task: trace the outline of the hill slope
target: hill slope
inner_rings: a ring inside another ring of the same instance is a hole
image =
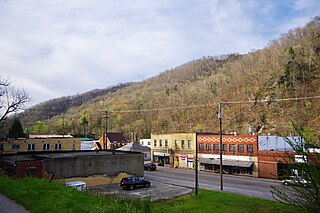
[[[43,120],[48,124],[53,132],[57,133],[65,131],[75,133],[82,132],[78,119],[85,114],[89,120],[89,131],[98,134],[105,128],[104,110],[109,110],[108,127],[109,131],[122,131],[129,137],[133,132],[136,138],[150,137],[150,133],[161,133],[199,131],[218,132],[218,122],[217,115],[219,102],[242,101],[258,101],[247,103],[232,103],[223,105],[223,116],[233,118],[224,122],[224,132],[236,132],[240,134],[247,134],[250,126],[255,133],[264,134],[270,133],[283,135],[296,134],[297,129],[306,132],[316,142],[315,135],[320,135],[319,129],[320,93],[320,17],[316,17],[303,28],[296,28],[283,35],[278,39],[269,43],[266,48],[243,55],[234,54],[225,56],[213,57],[205,57],[166,71],[157,76],[137,83],[133,83],[109,92],[96,95],[94,99],[84,100],[80,104],[66,107],[54,114],[50,114],[50,109],[41,106],[36,109],[42,116],[28,111],[20,116],[25,126],[31,124],[26,121]],[[292,98],[297,97],[316,97],[311,99],[279,101],[273,100]],[[50,106],[54,106],[57,100],[50,100]],[[270,100],[261,104],[259,100]]]

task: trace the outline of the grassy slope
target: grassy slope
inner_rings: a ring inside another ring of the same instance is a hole
[[[137,200],[119,200],[108,197],[97,197],[65,187],[55,182],[50,182],[46,180],[40,180],[31,178],[21,179],[11,179],[0,175],[0,192],[24,206],[28,210],[32,212],[302,212],[303,209],[271,201],[251,198],[242,196],[204,190],[199,190],[199,196],[190,195],[184,196],[168,201],[164,201],[152,203],[148,200],[143,201]]]

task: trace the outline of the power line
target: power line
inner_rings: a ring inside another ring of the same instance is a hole
[[[128,110],[108,110],[108,112],[119,113],[124,113],[143,112],[160,111],[164,111],[176,109],[187,109],[194,108],[207,107],[211,107],[215,105],[217,105],[217,103],[211,103],[207,104],[194,105],[186,106],[180,106],[161,108],[144,109]],[[223,101],[219,103],[224,104],[243,104],[248,103],[246,104],[253,103],[258,103],[273,102],[290,101],[307,100],[316,99],[320,99],[320,96],[313,96],[309,97],[302,97],[290,98],[276,99],[264,100],[244,101]]]

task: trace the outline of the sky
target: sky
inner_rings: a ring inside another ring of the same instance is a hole
[[[54,98],[79,94],[95,89],[104,88],[121,83],[141,81],[156,75],[162,72],[203,56],[215,56],[232,53],[246,53],[266,47],[269,42],[278,38],[289,30],[298,27],[302,27],[320,13],[320,5],[319,0],[115,0],[0,0],[0,77],[10,80],[12,86],[21,89],[25,89],[32,99],[26,107]]]

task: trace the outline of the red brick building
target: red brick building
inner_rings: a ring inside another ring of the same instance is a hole
[[[250,135],[248,136],[223,135],[222,138],[223,169],[225,173],[234,174],[244,175],[248,175],[258,177],[258,137]],[[198,135],[197,138],[198,147],[200,159],[200,170],[211,170],[217,172],[220,170],[220,135]]]

